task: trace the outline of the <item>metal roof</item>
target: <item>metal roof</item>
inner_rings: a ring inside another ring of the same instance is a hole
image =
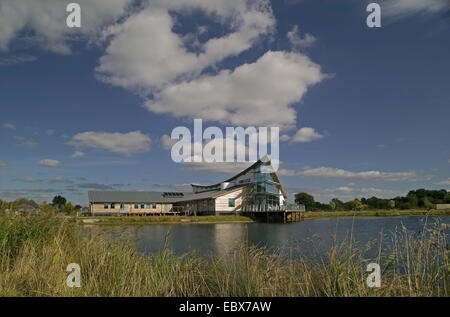
[[[187,192],[180,193],[181,195],[176,196],[164,195],[166,192],[152,191],[88,191],[89,203],[99,203],[112,202],[121,203],[119,202],[128,203],[170,203],[188,201],[213,198],[217,197],[247,185],[243,185],[223,190],[218,190],[199,193]]]

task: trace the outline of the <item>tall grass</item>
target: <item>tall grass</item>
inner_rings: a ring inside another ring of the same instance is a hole
[[[132,243],[126,241],[112,242],[102,234],[80,235],[79,227],[73,219],[53,216],[12,216],[0,218],[0,296],[7,296],[449,296],[449,274],[448,249],[443,225],[432,228],[426,228],[420,236],[413,236],[405,229],[392,235],[391,248],[385,249],[379,244],[379,252],[376,258],[367,258],[367,251],[374,246],[358,247],[351,237],[342,242],[335,242],[324,256],[298,258],[270,252],[261,248],[241,246],[228,258],[204,258],[191,254],[180,256],[172,254],[169,248],[154,256],[145,256],[137,252]],[[365,269],[368,262],[384,263],[381,288],[367,288],[366,283],[367,273]],[[78,263],[81,268],[81,288],[69,288],[66,284],[66,266],[70,263]]]

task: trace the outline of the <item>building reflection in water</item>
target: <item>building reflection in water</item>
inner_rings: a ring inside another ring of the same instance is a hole
[[[213,233],[214,235],[214,246],[216,255],[225,258],[231,255],[236,248],[241,244],[247,244],[248,236],[248,224],[215,224]]]

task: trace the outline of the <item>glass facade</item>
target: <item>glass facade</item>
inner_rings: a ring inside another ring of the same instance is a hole
[[[254,170],[254,183],[253,204],[258,207],[265,209],[270,206],[271,207],[280,205],[280,201],[279,184],[274,179],[271,173],[261,173],[261,166],[260,166]]]

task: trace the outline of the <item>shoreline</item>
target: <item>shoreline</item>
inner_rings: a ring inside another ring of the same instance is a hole
[[[138,216],[116,217],[112,216],[106,217],[78,217],[77,219],[80,224],[87,225],[141,225],[164,224],[222,224],[245,223],[256,223],[257,221],[246,216],[229,215],[225,216]],[[356,212],[352,211],[323,211],[305,212],[304,220],[327,218],[369,217],[390,217],[413,216],[450,216],[450,210],[380,210],[378,211],[360,211]]]

